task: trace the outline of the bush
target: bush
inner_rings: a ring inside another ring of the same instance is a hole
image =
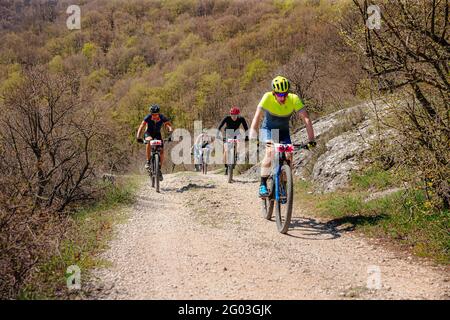
[[[324,200],[319,206],[321,213],[334,219],[328,222],[335,226],[345,226],[345,230],[360,229],[374,236],[391,238],[406,246],[419,256],[430,257],[441,263],[450,264],[450,235],[448,231],[450,227],[450,212],[446,210],[436,210],[427,198],[426,194],[422,191],[400,191],[386,197],[365,202],[363,194],[352,193],[348,194],[337,193]]]

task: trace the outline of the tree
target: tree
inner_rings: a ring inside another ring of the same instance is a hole
[[[74,75],[63,75],[49,73],[41,67],[37,67],[24,71],[23,79],[3,94],[1,129],[0,130],[0,145],[5,154],[3,165],[7,168],[8,174],[22,182],[18,184],[18,191],[23,196],[32,197],[34,204],[34,208],[54,208],[58,211],[62,211],[69,203],[89,198],[89,192],[85,188],[89,186],[89,181],[93,173],[93,163],[91,159],[93,142],[97,132],[93,124],[95,117],[90,110],[87,114],[79,108],[84,102],[73,91],[73,81],[77,81]],[[26,186],[23,191],[19,188],[22,184]]]
[[[381,13],[381,29],[365,28],[363,32],[354,29],[345,31],[355,47],[362,49],[367,58],[366,69],[372,78],[377,81],[379,90],[383,93],[397,94],[399,100],[404,100],[404,103],[397,103],[392,110],[400,120],[388,124],[396,129],[400,133],[396,142],[395,155],[406,165],[420,174],[423,181],[436,192],[446,208],[450,208],[450,147],[450,113],[449,109],[450,93],[450,78],[449,5],[448,1],[425,0],[419,1],[365,1],[352,0],[363,24],[369,17],[367,12],[370,5],[378,5]]]

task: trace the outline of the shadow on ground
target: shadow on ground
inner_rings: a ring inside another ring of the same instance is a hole
[[[368,216],[364,216],[360,215],[356,216],[347,216],[339,218],[334,219],[327,222],[330,227],[337,229],[342,232],[349,232],[354,231],[357,226],[370,225],[375,225],[379,223],[379,221],[384,219],[388,216],[384,214],[378,214],[380,215]]]
[[[163,191],[168,192],[172,192],[174,191],[178,193],[182,193],[187,191],[191,189],[213,189],[217,187],[213,184],[205,184],[189,183],[189,184],[182,187],[174,188],[176,187],[165,187],[167,188],[161,187],[162,192]]]
[[[258,180],[245,180],[233,178],[232,182],[235,183],[247,184],[251,184],[261,182]]]
[[[332,240],[341,237],[340,233],[341,231],[336,228],[332,225],[318,221],[312,218],[293,218],[291,221],[290,228],[288,232],[289,236],[302,239],[315,240]]]
[[[325,222],[321,222],[312,218],[292,218],[290,228],[288,235],[297,238],[313,240],[332,240],[341,237],[341,234],[345,232],[351,232],[355,230],[357,226],[368,225],[374,225],[387,216],[382,214],[383,215],[369,216],[350,216],[338,218]]]

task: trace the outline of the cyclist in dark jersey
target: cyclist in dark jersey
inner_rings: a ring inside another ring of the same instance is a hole
[[[225,133],[223,141],[224,141],[224,153],[225,175],[228,175],[227,169],[228,171],[227,162],[227,149],[228,151],[227,140],[230,139],[239,139],[239,129],[241,124],[246,132],[245,141],[248,141],[247,130],[248,132],[248,126],[246,121],[244,117],[240,116],[240,108],[233,106],[230,111],[230,114],[223,119],[218,128],[218,132],[217,136],[219,137],[219,135],[223,127],[225,126]]]
[[[169,119],[162,114],[160,114],[160,109],[159,105],[155,104],[149,108],[150,114],[145,117],[140,126],[137,133],[137,138],[138,142],[143,142],[141,137],[144,126],[146,129],[144,136],[145,140],[159,140],[163,141],[161,131],[163,125],[168,131],[170,135],[173,130]],[[147,161],[145,166],[147,168],[151,166],[151,145],[147,143],[146,148],[146,157]],[[163,145],[160,152],[160,167],[164,160],[164,150]],[[161,175],[159,180],[162,180],[162,176],[161,171],[159,171]],[[169,135],[169,141],[171,139]]]

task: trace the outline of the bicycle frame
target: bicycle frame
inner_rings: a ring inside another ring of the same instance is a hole
[[[157,153],[159,156],[162,148],[162,141],[160,140],[144,140],[144,144],[150,144],[151,146],[151,160],[152,166],[150,166],[150,172],[153,176],[153,166],[154,158]]]
[[[274,179],[273,180],[275,184],[275,200],[278,201],[280,200],[280,188],[279,177],[280,179],[282,165],[286,162],[290,164],[286,156],[286,151],[280,151],[282,152],[277,151],[277,145],[275,145],[275,154],[274,161],[276,165],[274,172],[275,174],[273,175]]]
[[[284,163],[290,164],[290,160],[287,159],[287,153],[292,154],[296,148],[301,149],[305,149],[306,147],[305,145],[295,144],[274,144],[275,154],[274,159],[272,165],[273,173],[272,173],[274,185],[274,197],[276,201],[280,201],[280,183],[279,179],[281,174],[281,169]],[[275,167],[274,165],[275,162]]]

